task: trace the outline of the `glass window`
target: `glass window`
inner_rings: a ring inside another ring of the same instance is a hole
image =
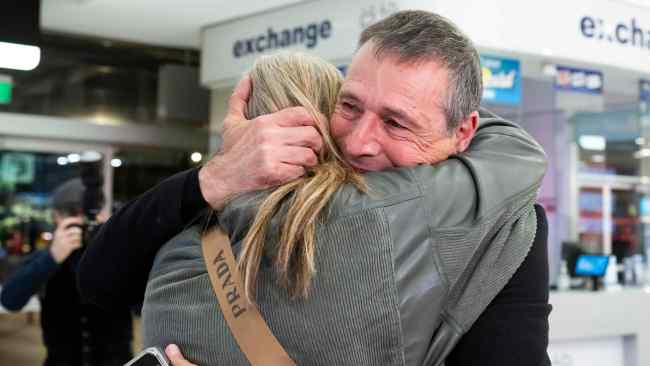
[[[113,195],[114,207],[117,208],[151,188],[161,181],[177,173],[195,166],[204,160],[205,153],[176,150],[171,150],[131,148],[121,150],[115,154],[112,163],[114,168],[113,189]]]
[[[19,258],[36,250],[47,247],[53,227],[50,204],[52,191],[60,184],[69,179],[79,176],[78,166],[61,161],[67,154],[14,151],[0,150],[0,282],[4,278],[12,264],[18,262]]]
[[[579,164],[578,169],[579,173],[614,175],[631,176],[637,176],[642,175],[642,159],[650,157],[650,149],[646,149],[645,140],[642,125],[642,114],[637,109],[602,112],[577,113],[573,116],[571,122],[573,122],[576,140],[579,150]]]

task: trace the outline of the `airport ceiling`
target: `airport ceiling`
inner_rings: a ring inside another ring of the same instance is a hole
[[[46,32],[69,34],[81,36],[141,43],[158,46],[199,49],[200,45],[200,31],[201,27],[218,22],[300,2],[299,0],[127,0],[41,0],[41,27]]]

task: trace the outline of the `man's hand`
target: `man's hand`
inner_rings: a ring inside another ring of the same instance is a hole
[[[220,152],[199,170],[200,188],[204,198],[213,209],[220,210],[233,197],[242,193],[263,189],[279,185],[299,177],[305,173],[305,169],[318,163],[317,155],[322,147],[322,139],[315,126],[316,122],[305,108],[299,107],[288,108],[272,114],[260,116],[252,120],[246,120],[244,114],[251,89],[250,77],[245,76],[238,84],[229,100],[229,111],[224,121],[223,142]]]
[[[82,241],[82,230],[78,227],[68,227],[75,224],[82,225],[83,221],[81,217],[70,217],[62,220],[58,225],[55,232],[52,244],[50,248],[50,252],[52,256],[57,263],[61,263],[75,250],[81,247]]]
[[[192,363],[191,363],[185,359],[181,353],[180,349],[175,344],[171,344],[166,347],[165,352],[170,361],[173,366],[198,366]]]

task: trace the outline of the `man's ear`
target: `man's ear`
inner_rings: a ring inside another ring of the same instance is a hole
[[[478,111],[474,111],[464,120],[463,120],[455,130],[456,149],[457,153],[463,152],[467,149],[471,142],[473,138],[478,127],[479,121],[479,115]]]

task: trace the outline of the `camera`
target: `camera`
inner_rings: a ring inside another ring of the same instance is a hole
[[[103,184],[102,163],[101,155],[97,154],[84,158],[83,154],[79,164],[81,181],[83,189],[81,213],[84,218],[84,222],[82,225],[76,224],[71,224],[66,228],[75,227],[79,227],[82,231],[82,247],[86,246],[101,224],[97,220],[97,216],[105,203],[104,196],[102,189]]]

